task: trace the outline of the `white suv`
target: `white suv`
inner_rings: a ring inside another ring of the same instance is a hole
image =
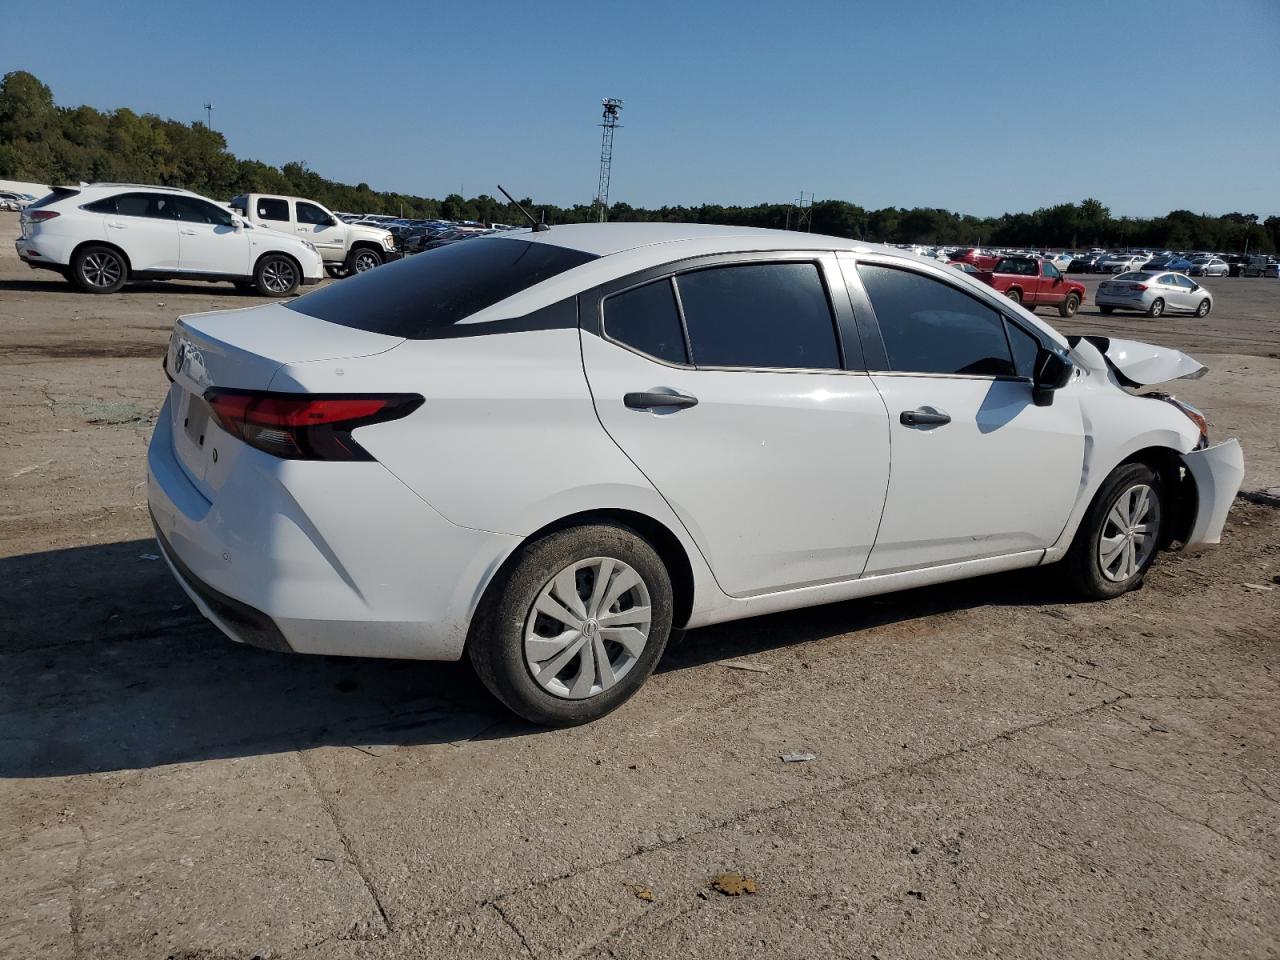
[[[113,293],[131,280],[186,279],[234,282],[238,288],[276,297],[292,295],[301,285],[318,283],[323,275],[322,260],[313,243],[251,226],[223,206],[189,191],[174,188],[125,184],[96,184],[59,188],[26,208],[20,217],[21,235],[16,241],[17,255],[31,267],[59,271],[80,289],[92,293]]]

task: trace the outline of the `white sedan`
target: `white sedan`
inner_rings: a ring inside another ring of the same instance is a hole
[[[1188,405],[1142,387],[1205,370],[1177,350],[1103,338],[1069,338],[961,271],[889,248],[809,234],[657,223],[571,225],[478,238],[422,254],[285,303],[179,319],[165,359],[171,383],[148,453],[149,502],[161,551],[199,610],[233,639],[281,651],[446,660],[467,656],[491,691],[519,715],[544,724],[577,724],[606,714],[633,695],[658,662],[671,631],[1018,568],[1054,564],[1084,597],[1113,598],[1138,585],[1162,547],[1216,543],[1244,472],[1237,441],[1210,446],[1204,417]]]

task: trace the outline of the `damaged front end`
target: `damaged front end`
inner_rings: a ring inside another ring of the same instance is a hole
[[[1182,489],[1177,501],[1183,505],[1185,512],[1176,525],[1176,536],[1187,550],[1219,543],[1228,512],[1244,478],[1243,452],[1237,439],[1231,439],[1209,446],[1209,422],[1200,410],[1164,391],[1139,392],[1142,388],[1179,379],[1199,379],[1209,370],[1205,365],[1179,350],[1141,342],[1097,336],[1073,336],[1068,338],[1074,360],[1091,372],[1110,375],[1116,385],[1135,395],[1167,403],[1176,408],[1197,427],[1199,438],[1192,450],[1181,455],[1182,466],[1178,483]]]

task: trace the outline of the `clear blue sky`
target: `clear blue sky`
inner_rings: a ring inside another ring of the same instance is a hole
[[[184,120],[202,119],[205,100],[214,102],[213,122],[238,155],[277,164],[298,159],[329,178],[428,196],[497,192],[494,183],[550,203],[590,202],[597,174],[599,98],[616,95],[626,102],[616,142],[612,198],[648,207],[668,203],[787,201],[801,190],[873,207],[924,205],[990,216],[1094,195],[1118,214],[1153,215],[1172,209],[1280,213],[1280,0],[1095,0],[803,2],[607,2],[489,2],[188,2],[50,3],[11,9],[0,43],[0,70],[28,69],[51,86],[60,105],[122,106]]]

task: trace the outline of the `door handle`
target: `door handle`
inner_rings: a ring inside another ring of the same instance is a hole
[[[939,426],[949,424],[951,420],[950,416],[944,413],[923,408],[912,411],[903,411],[900,415],[900,422],[904,425],[912,427],[923,426]]]
[[[190,229],[183,229],[179,232],[183,235],[187,235],[194,236],[198,235],[196,230]]]
[[[116,229],[125,229],[127,224],[116,222],[109,222],[107,225],[108,227]]]
[[[689,408],[699,403],[696,397],[672,391],[653,390],[644,392],[629,392],[624,395],[624,403],[626,407],[639,410],[655,408]]]

